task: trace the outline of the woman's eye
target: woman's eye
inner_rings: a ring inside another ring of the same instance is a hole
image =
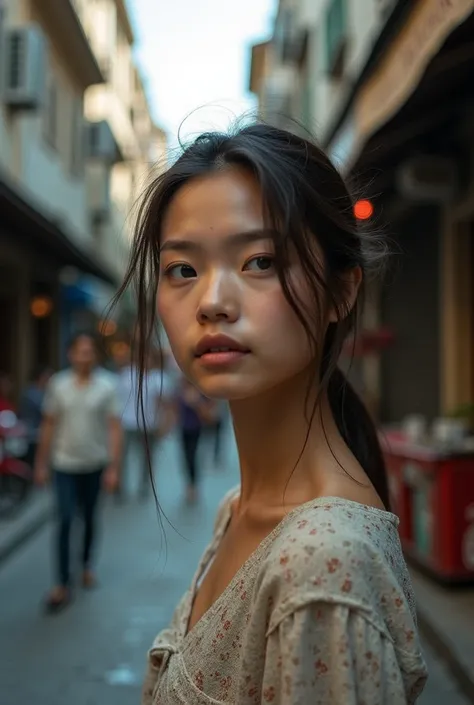
[[[270,256],[265,255],[261,255],[252,258],[245,263],[244,270],[260,272],[264,272],[270,270],[274,267],[274,258]]]
[[[173,279],[188,279],[193,278],[197,275],[195,269],[189,265],[185,264],[178,264],[168,267],[165,271],[165,275]]]

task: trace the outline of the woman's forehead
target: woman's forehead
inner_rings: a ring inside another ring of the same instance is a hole
[[[164,218],[161,236],[162,242],[171,237],[181,237],[215,235],[225,235],[263,226],[263,214],[261,192],[258,183],[254,177],[245,170],[238,168],[230,168],[192,179],[179,190],[171,201]]]

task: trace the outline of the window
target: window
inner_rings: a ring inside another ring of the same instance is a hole
[[[70,139],[70,167],[71,173],[75,176],[81,176],[83,172],[84,162],[84,132],[83,109],[83,104],[82,99],[75,97],[72,104],[72,115]]]
[[[345,0],[332,0],[329,5],[326,17],[325,29],[326,39],[326,64],[328,73],[335,78],[341,78],[344,71],[344,66],[347,32],[346,21],[346,5]]]
[[[51,77],[48,84],[46,102],[44,116],[44,135],[48,144],[56,150],[58,146],[58,87],[53,77]]]

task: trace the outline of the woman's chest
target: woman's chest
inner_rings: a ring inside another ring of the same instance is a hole
[[[260,560],[260,555],[258,550],[267,531],[266,529],[260,532],[244,530],[230,526],[214,555],[201,573],[195,587],[195,594],[192,603],[188,625],[189,633],[222,597],[226,602],[226,592],[234,593],[238,586],[241,585],[240,595],[247,595],[253,584]],[[233,585],[236,580],[238,585]]]
[[[188,635],[174,653],[170,654],[157,686],[154,702],[163,705],[203,705],[209,703],[236,703],[243,704],[258,702],[255,698],[260,689],[263,670],[265,647],[265,635],[267,622],[263,613],[253,614],[252,595],[253,581],[242,578],[237,581],[225,600],[219,600]]]

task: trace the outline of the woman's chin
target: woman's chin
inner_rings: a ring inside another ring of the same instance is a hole
[[[274,386],[272,383],[264,384],[262,379],[257,380],[242,376],[234,375],[211,375],[207,376],[203,376],[193,380],[194,383],[207,398],[224,400],[229,402],[255,398],[264,393]]]
[[[249,385],[248,381],[244,381],[236,378],[230,380],[230,376],[216,375],[210,375],[205,377],[201,377],[192,381],[207,398],[229,401],[236,400],[240,400],[255,396],[259,392],[255,385]]]

